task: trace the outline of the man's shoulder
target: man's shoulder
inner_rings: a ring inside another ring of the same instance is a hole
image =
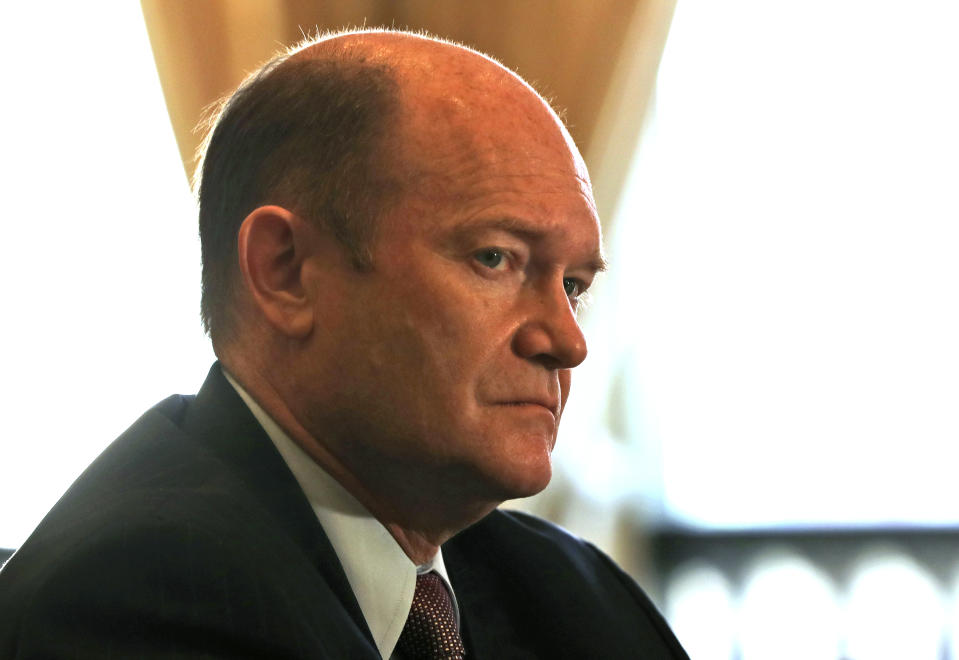
[[[301,527],[316,527],[308,503],[271,442],[215,365],[198,395],[171,395],[145,412],[83,471],[4,567],[4,573],[26,561],[49,566],[59,565],[64,557],[90,544],[126,544],[137,535],[158,534],[158,541],[168,539],[156,549],[175,547],[182,533],[218,539],[252,543],[266,529],[277,526],[295,535]]]
[[[462,588],[467,628],[473,631],[474,643],[483,644],[481,634],[492,627],[501,638],[516,640],[517,649],[531,649],[534,656],[547,648],[552,657],[588,657],[590,640],[602,639],[602,657],[686,658],[685,654],[655,606],[635,581],[594,545],[543,519],[519,511],[497,510],[462,532],[444,546],[444,555],[458,599]],[[483,612],[482,624],[470,621],[470,612]],[[515,657],[528,657],[517,650]]]
[[[538,562],[559,568],[564,567],[575,572],[598,570],[607,570],[609,565],[619,570],[609,559],[590,542],[571,533],[558,525],[526,512],[506,509],[496,509],[479,522],[465,530],[452,541],[453,545],[468,545],[472,548],[480,547],[502,559],[510,558],[514,559],[533,558]]]
[[[117,438],[82,472],[43,519],[23,547],[30,549],[42,543],[55,548],[63,544],[55,542],[72,537],[85,538],[105,527],[123,524],[128,517],[154,520],[162,518],[162,512],[182,494],[214,480],[225,471],[219,461],[182,430],[181,421],[193,397],[174,394],[148,410]]]
[[[570,548],[582,548],[587,542],[560,526],[535,515],[518,510],[502,508],[497,508],[473,527],[488,533],[512,536],[518,534],[522,535],[525,541],[538,541]]]
[[[471,564],[488,565],[500,571],[548,576],[553,583],[564,589],[591,589],[591,585],[607,584],[615,591],[645,608],[652,607],[649,600],[635,582],[606,555],[591,543],[548,521],[528,513],[514,510],[497,509],[480,521],[462,532],[443,548],[445,553],[449,549],[453,555],[464,554],[469,555]]]
[[[328,649],[330,657],[365,656],[368,643],[344,606],[332,551],[295,481],[250,413],[230,401],[212,404],[198,396],[171,396],[150,409],[104,450],[79,477],[0,572],[0,657],[15,657],[11,649],[18,643],[46,658],[59,643],[72,654],[79,647],[93,649],[91,657],[125,642],[132,648],[158,650],[166,644],[194,650],[213,643],[200,640],[195,647],[189,637],[202,634],[229,650],[233,643],[251,657],[277,657],[286,654],[269,639],[313,649]],[[316,611],[301,611],[298,602],[313,601]]]
[[[11,590],[18,584],[40,585],[55,575],[68,573],[73,566],[100,564],[98,570],[107,571],[120,567],[121,563],[108,560],[116,548],[124,548],[130,556],[140,555],[140,561],[164,560],[166,550],[181,544],[187,535],[198,548],[208,539],[216,542],[218,529],[226,522],[225,510],[234,506],[226,503],[241,492],[227,466],[181,428],[183,419],[194,397],[175,394],[149,409],[107,447],[79,476],[40,522],[30,536],[8,561],[0,574],[0,583]]]

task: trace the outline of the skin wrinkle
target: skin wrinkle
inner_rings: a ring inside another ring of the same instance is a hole
[[[530,164],[526,172],[497,173],[496,177],[490,178],[488,173],[502,161],[501,149],[492,146],[478,152],[467,150],[445,154],[436,154],[429,160],[430,170],[418,170],[416,177],[418,183],[424,183],[424,179],[439,177],[440,181],[429,188],[435,191],[435,198],[443,198],[453,186],[453,182],[468,183],[472,194],[460,202],[467,202],[490,193],[489,188],[496,188],[496,181],[524,181],[537,178],[554,177],[557,181],[555,192],[562,192],[569,183],[567,174],[557,167],[557,159],[521,154]],[[579,192],[595,214],[595,203],[592,198],[591,185],[583,164],[567,156],[566,168],[572,165],[575,169]],[[546,167],[554,172],[543,172]],[[537,191],[542,195],[548,191]]]

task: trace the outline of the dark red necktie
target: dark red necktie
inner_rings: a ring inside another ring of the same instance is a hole
[[[441,577],[433,571],[422,575],[417,575],[413,602],[405,625],[397,644],[397,648],[406,660],[461,660],[466,653],[459,633],[451,598]]]

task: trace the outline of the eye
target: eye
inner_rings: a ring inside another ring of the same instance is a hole
[[[482,265],[487,268],[494,270],[498,269],[506,263],[506,257],[503,250],[496,248],[485,248],[473,254],[473,257]]]
[[[582,292],[583,294],[584,287],[582,282],[573,278],[563,278],[563,283],[564,289],[568,297],[572,299],[577,299]]]

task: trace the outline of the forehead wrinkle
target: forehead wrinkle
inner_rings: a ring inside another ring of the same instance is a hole
[[[588,181],[580,156],[561,123],[543,100],[527,89],[517,89],[516,80],[499,80],[481,85],[474,77],[452,79],[437,90],[438,80],[417,83],[414,89],[402,89],[401,116],[397,137],[411,166],[417,169],[444,173],[456,169],[480,169],[485,166],[492,169],[505,165],[535,172],[540,162],[554,168],[568,169]]]
[[[543,140],[531,137],[534,131],[506,131],[504,136],[502,127],[486,131],[476,123],[465,130],[447,132],[443,135],[429,135],[423,144],[430,157],[430,164],[449,162],[466,162],[479,167],[496,168],[500,166],[518,168],[539,174],[541,165],[552,170],[564,170],[588,182],[588,176],[584,176],[578,156],[563,142],[551,144]]]
[[[492,193],[488,190],[470,190],[465,194],[448,196],[445,203],[451,211],[450,219],[462,223],[476,222],[481,224],[487,219],[499,217],[516,218],[512,227],[505,223],[499,229],[523,229],[526,233],[546,235],[563,224],[565,218],[578,218],[598,224],[591,198],[581,191],[576,191],[576,196],[580,201],[571,204],[564,188],[529,191],[501,187]],[[524,195],[521,201],[516,199],[517,191]],[[559,196],[562,203],[553,202]]]
[[[537,158],[529,154],[509,154],[484,158],[483,154],[459,153],[451,154],[431,159],[420,168],[407,170],[421,181],[435,179],[445,183],[441,186],[441,190],[461,192],[468,190],[474,196],[483,195],[500,187],[499,182],[539,180],[546,184],[538,190],[523,189],[523,193],[569,191],[569,184],[575,182],[575,189],[591,202],[589,207],[593,208],[590,182],[574,167],[565,167],[554,159],[541,157]],[[509,191],[507,186],[503,191]]]

